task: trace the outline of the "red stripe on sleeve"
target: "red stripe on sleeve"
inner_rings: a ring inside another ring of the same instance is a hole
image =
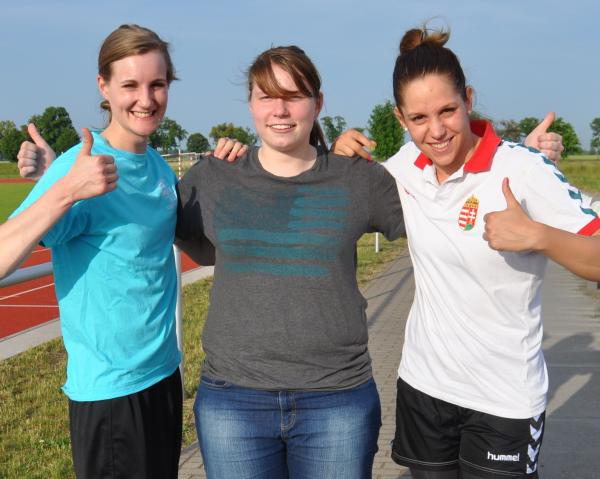
[[[579,230],[577,234],[583,235],[590,236],[600,229],[600,218],[596,217],[589,223],[581,229]]]

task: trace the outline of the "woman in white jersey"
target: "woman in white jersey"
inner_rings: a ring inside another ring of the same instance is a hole
[[[410,467],[414,478],[474,478],[537,477],[537,462],[543,434],[548,376],[541,349],[542,337],[540,289],[548,256],[579,275],[591,279],[600,279],[600,219],[582,200],[580,191],[570,186],[555,165],[539,152],[498,138],[487,121],[469,121],[473,92],[467,85],[460,63],[452,51],[444,47],[449,33],[414,28],[403,36],[393,75],[396,117],[413,139],[385,164],[397,181],[403,206],[416,285],[415,298],[408,319],[398,383],[397,426],[391,457],[398,463]],[[360,143],[351,132],[338,139],[335,152],[359,151]]]

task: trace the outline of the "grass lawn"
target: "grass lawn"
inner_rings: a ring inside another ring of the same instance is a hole
[[[0,162],[0,178],[18,178],[19,176],[17,164],[12,162]]]
[[[8,217],[22,202],[33,187],[34,183],[0,183],[0,223],[4,222]]]
[[[0,478],[73,478],[68,423],[67,400],[60,390],[65,375],[65,354],[61,339],[56,339],[0,363],[0,459]],[[204,354],[200,340],[209,302],[209,296],[212,280],[208,279],[184,287],[184,387],[185,391],[183,436],[185,447],[196,440],[192,408]],[[363,283],[369,278],[384,270],[386,266],[407,245],[403,239],[390,243],[380,236],[380,253],[374,254],[374,234],[368,234],[361,239],[358,246],[359,267],[358,272],[359,283]]]
[[[560,162],[559,168],[563,172],[570,183],[582,190],[587,192],[600,194],[600,160],[586,159],[581,159],[578,157],[572,157]]]

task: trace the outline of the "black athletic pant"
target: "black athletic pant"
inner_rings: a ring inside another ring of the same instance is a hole
[[[180,373],[178,368],[172,375],[143,391],[122,397],[106,400],[83,402],[69,400],[70,429],[74,467],[77,479],[164,479],[177,478],[182,435],[182,393]]]

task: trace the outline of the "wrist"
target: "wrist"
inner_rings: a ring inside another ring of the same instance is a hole
[[[77,185],[70,181],[69,177],[67,175],[56,182],[53,188],[55,192],[55,204],[59,207],[67,209],[71,207],[77,200],[76,196],[77,192]]]
[[[547,251],[550,247],[551,242],[552,238],[552,228],[544,224],[538,222],[532,221],[533,224],[531,237],[532,241],[532,250],[538,252],[543,252]]]

